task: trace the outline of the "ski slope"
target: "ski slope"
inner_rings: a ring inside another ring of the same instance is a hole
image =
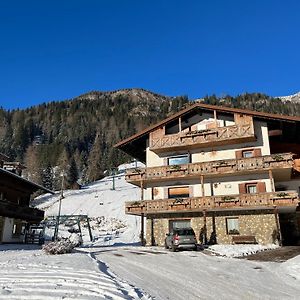
[[[139,242],[140,218],[138,217],[125,214],[125,201],[136,200],[140,199],[140,189],[130,184],[125,181],[125,175],[123,174],[114,177],[115,187],[113,191],[113,177],[109,176],[84,187],[79,190],[67,190],[63,191],[63,198],[61,201],[61,215],[89,215],[94,240],[94,244],[106,245],[121,244],[134,244]],[[53,216],[57,216],[59,211],[60,191],[53,195],[46,194],[37,198],[33,201],[33,206],[45,211],[45,217]],[[84,242],[89,242],[89,237],[86,224],[81,224]],[[60,225],[59,235],[64,236],[68,235],[67,227]],[[50,229],[45,233],[51,236]]]

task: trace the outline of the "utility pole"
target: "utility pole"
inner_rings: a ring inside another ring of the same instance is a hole
[[[111,169],[112,183],[112,190],[115,190],[115,168],[113,168]]]
[[[59,207],[57,219],[55,231],[54,236],[54,240],[57,240],[58,236],[59,225],[61,212],[61,202],[64,197],[63,193],[64,187],[64,173],[62,174],[61,187],[61,191],[59,199]]]

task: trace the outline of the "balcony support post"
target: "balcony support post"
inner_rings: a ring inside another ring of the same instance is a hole
[[[183,131],[182,130],[182,126],[181,117],[179,117],[179,132]]]
[[[277,206],[274,206],[274,212],[276,225],[278,236],[279,246],[282,246],[282,236],[281,232],[279,219],[278,210]]]
[[[151,226],[151,246],[155,246],[154,231],[154,222],[153,217],[150,218]]]
[[[205,195],[204,184],[204,177],[205,176],[201,175],[201,187],[202,197],[206,196]]]
[[[140,235],[141,243],[142,246],[145,246],[144,231],[144,213],[141,213],[141,231]]]
[[[272,170],[269,170],[269,176],[271,184],[271,191],[274,192],[275,192],[275,188],[273,174]]]
[[[203,219],[204,227],[203,225],[204,231],[204,244],[207,244],[207,218],[206,220],[207,213],[205,209],[203,211]]]
[[[214,110],[214,120],[215,126],[217,129],[217,112],[218,111]]]
[[[141,201],[145,200],[144,199],[144,183],[142,179],[140,183],[141,191]]]

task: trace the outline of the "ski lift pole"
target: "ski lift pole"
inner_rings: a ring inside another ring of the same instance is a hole
[[[93,241],[93,238],[91,229],[89,221],[89,217],[87,217],[87,224],[90,238],[90,241]]]
[[[64,181],[64,173],[62,176],[61,188],[61,192],[59,200],[59,207],[57,219],[55,230],[54,237],[55,240],[57,240],[58,236],[59,225],[61,212],[61,202],[64,197],[63,195]]]

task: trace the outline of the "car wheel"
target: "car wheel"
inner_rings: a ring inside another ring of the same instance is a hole
[[[165,243],[165,249],[168,249],[169,248],[166,242]]]
[[[174,252],[176,252],[176,248],[173,244],[171,247],[171,251]]]

